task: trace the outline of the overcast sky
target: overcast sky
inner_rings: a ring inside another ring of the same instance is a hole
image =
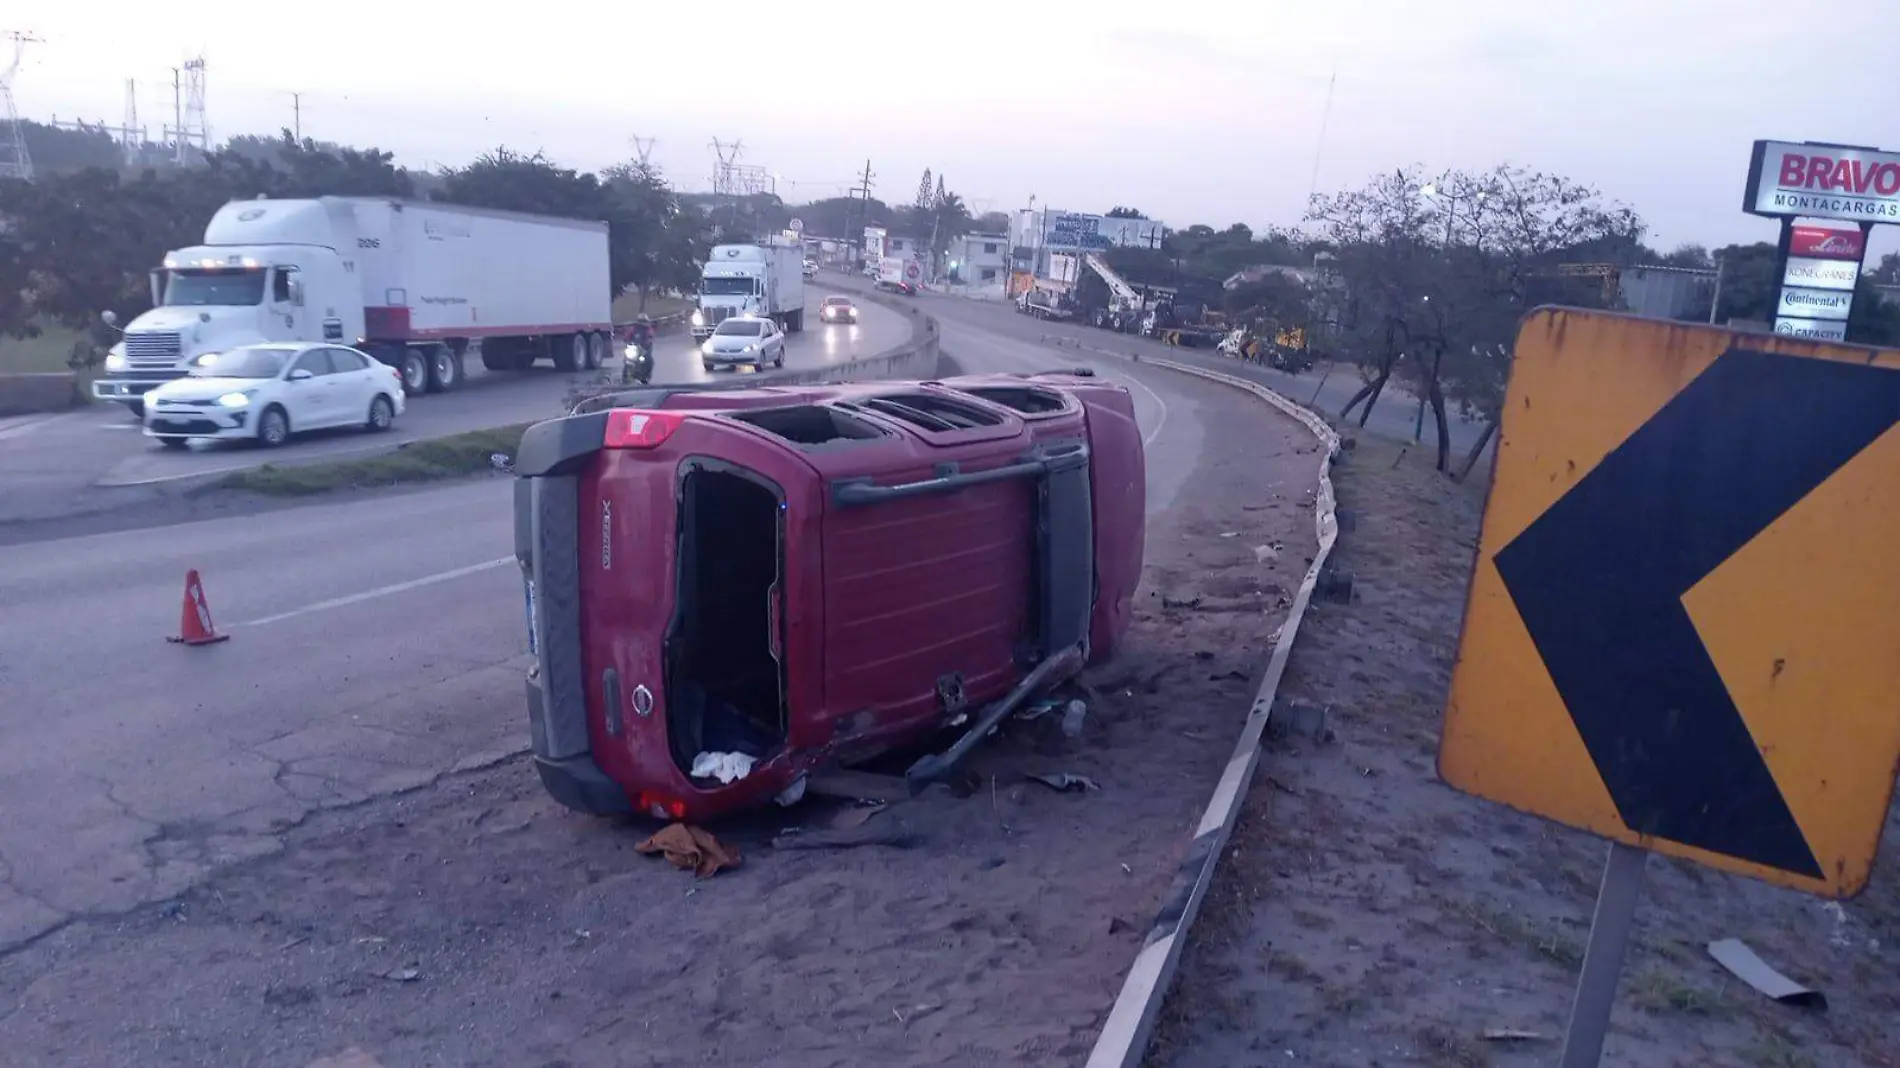
[[[1376,171],[1410,163],[1477,168],[1510,161],[1583,179],[1643,213],[1655,244],[1773,239],[1774,224],[1738,211],[1750,142],[1758,137],[1900,147],[1900,3],[1895,0],[1537,0],[1173,0],[1157,4],[818,0],[498,4],[334,1],[282,4],[30,1],[8,5],[0,28],[37,31],[14,90],[24,116],[121,120],[127,78],[137,78],[139,116],[155,137],[172,116],[171,68],[191,54],[208,60],[207,112],[214,138],[288,127],[300,92],[305,136],[390,149],[408,166],[454,165],[501,144],[591,170],[632,155],[632,135],[658,138],[653,158],[685,189],[709,186],[713,139],[744,141],[741,161],[776,171],[787,200],[835,194],[871,159],[877,196],[907,202],[928,166],[980,211],[1040,202],[1090,212],[1125,203],[1171,223],[1297,223],[1309,191],[1358,184]],[[1338,77],[1322,141],[1329,78]]]

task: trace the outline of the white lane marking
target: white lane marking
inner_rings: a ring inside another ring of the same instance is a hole
[[[25,417],[17,421],[0,423],[0,441],[24,435],[34,430],[65,418],[65,416],[44,416],[40,417]]]
[[[1148,395],[1159,408],[1160,414],[1154,426],[1143,438],[1144,447],[1152,444],[1166,424],[1169,408],[1165,401],[1154,390],[1131,375],[1124,375],[1119,376]]]
[[[260,626],[312,613],[348,606],[471,575],[514,563],[516,559],[513,555],[392,584],[354,594],[318,602],[287,611],[238,624],[243,627]]]

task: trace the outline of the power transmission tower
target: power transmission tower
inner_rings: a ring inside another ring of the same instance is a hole
[[[126,166],[136,166],[141,158],[145,131],[138,124],[135,79],[126,79],[125,115],[121,126],[115,127],[106,124],[103,119],[97,122],[87,122],[83,120],[61,120],[54,114],[49,125],[57,128],[110,137],[119,149]]]
[[[733,195],[734,180],[734,169],[743,147],[742,141],[736,140],[727,144],[716,138],[710,143],[717,159],[713,177],[713,191],[716,195],[729,197]]]
[[[206,116],[205,87],[206,62],[201,56],[185,62],[181,68],[173,68],[174,110],[175,125],[166,129],[166,135],[174,147],[174,162],[182,166],[190,161],[189,149],[195,146],[202,157],[210,152],[210,135]]]
[[[136,79],[127,79],[125,85],[125,111],[120,130],[120,144],[123,157],[127,165],[136,165],[141,161],[146,138],[144,128],[140,126],[138,116]]]
[[[658,138],[644,138],[636,134],[631,137],[632,144],[635,148],[639,164],[643,169],[650,166],[650,158]]]
[[[8,126],[7,140],[0,144],[0,178],[14,178],[31,182],[34,173],[24,131],[12,89],[27,44],[40,42],[41,38],[29,32],[12,31],[3,35],[13,43],[13,56],[10,64],[0,76],[0,105],[3,105]]]

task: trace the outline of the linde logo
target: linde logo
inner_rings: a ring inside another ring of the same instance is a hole
[[[1797,226],[1792,229],[1790,253],[1795,256],[1850,260],[1861,260],[1864,250],[1864,238],[1859,229],[1849,230],[1807,226]]]

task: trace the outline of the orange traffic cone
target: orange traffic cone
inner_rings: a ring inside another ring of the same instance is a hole
[[[199,574],[194,568],[187,571],[183,600],[180,635],[166,639],[173,643],[195,646],[213,644],[227,640],[229,635],[216,633]]]

